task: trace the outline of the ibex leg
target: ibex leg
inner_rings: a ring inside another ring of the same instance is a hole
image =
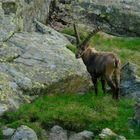
[[[109,86],[110,86],[113,93],[112,94],[112,98],[115,98],[116,90],[115,86],[111,78],[110,77],[106,77],[107,82]]]
[[[98,94],[98,89],[97,78],[92,76],[92,81],[94,85],[95,93],[97,96]]]
[[[105,94],[106,92],[106,82],[104,78],[102,77],[101,76],[101,81],[103,93]]]
[[[115,73],[115,81],[116,89],[116,93],[115,96],[116,94],[116,99],[119,99],[120,93],[120,74],[119,73]]]

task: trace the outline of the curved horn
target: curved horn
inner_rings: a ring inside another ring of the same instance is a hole
[[[74,22],[74,29],[76,37],[77,47],[80,43],[80,37],[76,27],[76,24]]]
[[[81,44],[80,46],[86,46],[88,42],[91,38],[92,37],[98,32],[101,30],[101,27],[98,27],[98,26],[91,32],[90,33],[86,38]]]

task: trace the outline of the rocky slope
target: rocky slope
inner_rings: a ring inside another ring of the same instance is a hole
[[[12,110],[17,108],[23,103],[30,102],[35,98],[45,93],[74,92],[82,91],[87,89],[89,84],[89,78],[85,67],[81,61],[76,60],[74,54],[69,50],[65,46],[70,43],[64,36],[50,28],[45,26],[40,23],[36,21],[37,28],[41,32],[34,32],[30,33],[24,32],[16,33],[12,36],[6,41],[0,43],[0,54],[1,52],[0,59],[1,63],[0,64],[0,107],[0,116],[4,112],[8,110]]]
[[[33,21],[34,19],[35,18],[41,22],[44,23],[49,22],[47,21],[49,14],[49,9],[51,0],[0,0],[0,12],[1,26],[2,24],[4,27],[8,27],[7,33],[11,33],[14,31],[33,31],[35,30]],[[0,28],[1,30],[2,28],[2,26]]]
[[[140,26],[139,28],[140,20],[140,0],[86,0],[88,1],[82,0],[79,1],[75,0],[71,0],[73,1],[67,0],[60,0],[57,4],[56,2],[56,7],[57,7],[52,17],[57,17],[56,19],[57,21],[61,21],[63,24],[75,22],[76,21],[81,24],[82,23],[88,26],[93,27],[95,26],[93,25],[98,25],[102,26],[103,30],[108,33],[121,36],[134,36],[132,37],[140,36]]]

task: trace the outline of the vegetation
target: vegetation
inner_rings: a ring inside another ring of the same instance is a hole
[[[43,129],[48,129],[54,125],[58,124],[64,128],[69,130],[80,131],[84,130],[84,129],[92,131],[97,135],[100,133],[103,128],[110,128],[116,133],[124,136],[128,139],[135,140],[140,138],[140,130],[135,126],[130,125],[128,122],[129,118],[134,117],[134,106],[135,102],[133,100],[125,99],[123,98],[119,101],[112,100],[111,95],[107,94],[108,95],[104,95],[100,89],[100,93],[97,98],[91,90],[84,95],[70,94],[68,93],[64,94],[50,95],[42,97],[31,104],[27,104],[22,106],[18,111],[6,113],[0,121],[0,128],[6,125],[9,127],[16,128],[23,124],[28,126],[34,129],[37,133],[40,138],[42,133]],[[138,64],[139,68],[139,76],[140,74],[140,62],[139,64],[140,58],[139,54],[140,48],[140,39],[132,39],[113,37],[102,33],[98,33],[90,42],[97,50],[110,51],[116,52],[121,58],[122,62],[130,61]],[[73,31],[70,29],[66,29],[62,32],[74,35]],[[74,45],[69,45],[71,46],[66,46],[74,52],[76,49]],[[80,38],[83,39],[88,34],[84,32],[81,32],[82,37]],[[135,133],[130,133],[131,129],[133,129]],[[2,134],[0,131],[0,139],[2,139]]]
[[[130,139],[131,138],[135,139],[140,138],[140,137],[139,129],[134,127],[132,128],[136,131],[132,135],[129,131],[130,127],[128,123],[128,118],[133,116],[134,115],[134,111],[133,107],[134,105],[134,101],[126,99],[122,99],[118,102],[112,99],[110,95],[104,95],[100,92],[101,94],[97,97],[95,96],[93,92],[88,92],[88,93],[84,95],[66,94],[62,94],[64,95],[59,94],[54,96],[48,96],[42,97],[31,104],[24,105],[16,112],[12,112],[6,113],[2,120],[3,124],[7,124],[8,128],[9,127],[17,128],[19,125],[24,124],[32,128],[36,131],[39,136],[41,136],[42,128],[47,129],[56,124],[60,125],[66,129],[77,131],[80,131],[85,129],[93,131],[97,134],[100,133],[101,130],[106,127],[111,129],[118,134],[123,135]]]

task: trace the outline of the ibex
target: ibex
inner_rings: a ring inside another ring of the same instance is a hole
[[[76,36],[77,44],[77,51],[75,55],[77,59],[81,57],[83,61],[86,66],[87,70],[90,73],[94,87],[96,96],[98,93],[98,88],[97,81],[98,83],[98,78],[101,78],[102,89],[105,94],[106,90],[106,82],[107,82],[111,89],[113,93],[112,94],[112,98],[117,99],[119,98],[120,86],[120,70],[121,64],[120,60],[117,56],[116,54],[109,52],[99,52],[89,46],[89,43],[88,43],[92,36],[93,36],[102,29],[98,27],[89,34],[81,44],[79,34],[76,28],[76,26],[74,23],[74,28]]]

